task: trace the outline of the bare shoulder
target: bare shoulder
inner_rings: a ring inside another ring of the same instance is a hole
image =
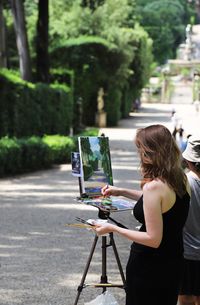
[[[161,191],[165,189],[165,187],[166,187],[164,182],[163,182],[159,179],[155,179],[145,184],[143,188],[143,191],[148,192],[156,191],[156,192],[161,190]]]
[[[152,212],[154,210],[161,211],[161,203],[164,190],[163,186],[163,182],[158,179],[155,179],[150,182],[146,183],[143,188],[143,196],[144,208],[145,210],[150,209],[151,209]]]

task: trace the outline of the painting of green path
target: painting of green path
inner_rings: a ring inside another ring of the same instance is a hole
[[[83,192],[89,195],[101,195],[101,188],[106,184],[113,185],[113,180],[111,164],[110,152],[109,145],[109,141],[108,137],[79,137],[79,150],[81,159],[82,183]]]

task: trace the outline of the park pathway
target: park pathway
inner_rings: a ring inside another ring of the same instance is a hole
[[[172,106],[178,104],[192,104],[193,100],[192,85],[192,81],[187,81],[181,80],[179,76],[175,77],[172,77],[171,79],[173,84],[174,90],[173,94],[171,98],[171,102]]]
[[[74,222],[76,217],[81,217],[85,219],[98,217],[96,208],[77,203],[75,199],[79,194],[78,181],[71,174],[71,164],[65,164],[52,169],[4,179],[0,179],[0,295],[0,305],[72,305],[75,299],[77,286],[79,285],[94,237],[93,233],[85,229],[79,229],[65,226],[65,224]],[[139,188],[140,181],[138,157],[133,142],[136,129],[150,124],[161,123],[171,128],[171,104],[143,104],[138,113],[132,113],[128,119],[120,121],[117,128],[105,128],[100,131],[109,137],[114,180],[114,184],[128,187]],[[87,278],[87,282],[99,282],[101,271],[101,243],[98,243]],[[196,122],[193,118],[195,114],[192,104],[177,104],[177,109],[182,117],[183,122],[189,122],[188,128],[197,129]],[[116,236],[115,239],[122,264],[124,270],[129,253],[130,242]],[[108,281],[119,281],[120,278],[112,250],[108,248]],[[134,229],[137,225],[130,211],[115,213],[113,218]],[[101,290],[87,287],[82,291],[79,305],[94,298]],[[120,305],[124,304],[124,291],[118,288],[113,288],[112,291]]]
[[[179,121],[179,127],[182,126],[184,130],[184,135],[185,137],[190,134],[197,133],[200,131],[200,112],[199,114],[200,108],[197,112],[196,106],[193,102],[192,89],[192,82],[190,81],[185,82],[184,80],[175,80],[177,79],[173,80],[174,84],[174,91],[173,95],[171,99],[171,109],[175,110],[177,114]]]

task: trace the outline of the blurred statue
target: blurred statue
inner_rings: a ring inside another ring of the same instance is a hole
[[[106,127],[106,121],[107,115],[105,111],[104,110],[104,100],[103,98],[105,94],[104,89],[101,87],[100,87],[97,94],[97,110],[96,114],[95,119],[96,126],[101,127]]]
[[[103,98],[105,94],[104,91],[105,90],[101,87],[98,92],[97,101],[97,106],[98,112],[102,112],[102,111],[104,107],[104,100]]]
[[[190,24],[189,23],[186,27],[185,31],[186,33],[186,43],[190,45],[192,42],[192,25]]]

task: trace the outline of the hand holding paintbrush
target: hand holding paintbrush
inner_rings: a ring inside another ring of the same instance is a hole
[[[119,196],[120,194],[120,188],[113,186],[109,185],[105,185],[101,190],[101,192],[104,197],[108,197],[112,195],[115,196]]]

